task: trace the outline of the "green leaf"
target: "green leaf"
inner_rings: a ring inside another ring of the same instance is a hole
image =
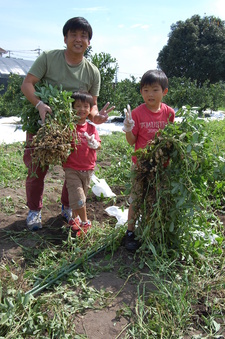
[[[172,233],[174,230],[174,224],[173,220],[170,224],[169,231]]]
[[[176,204],[176,208],[177,208],[181,207],[184,203],[186,197],[187,196],[183,195]]]
[[[186,149],[187,153],[191,153],[192,148],[193,147],[189,144]]]

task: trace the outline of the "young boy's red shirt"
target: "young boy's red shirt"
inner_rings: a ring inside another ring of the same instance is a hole
[[[141,148],[145,148],[149,142],[155,138],[155,134],[161,129],[164,129],[168,122],[174,122],[175,117],[175,113],[173,109],[165,104],[161,102],[161,107],[159,111],[155,112],[150,111],[147,107],[145,103],[143,103],[132,111],[132,119],[134,120],[135,124],[131,132],[137,137],[135,144],[135,151]],[[132,160],[135,165],[137,160],[135,156],[132,156]]]
[[[88,147],[87,139],[84,135],[85,131],[86,132],[90,135],[95,134],[95,138],[98,142],[102,142],[98,134],[97,130],[95,126],[87,122],[83,125],[79,125],[79,123],[76,127],[76,131],[78,140],[78,144],[74,144],[74,140],[71,145],[74,149],[71,153],[67,159],[67,161],[63,164],[63,168],[71,168],[75,170],[84,170],[82,171],[94,170],[96,163],[97,156],[96,151],[95,149],[92,149]]]

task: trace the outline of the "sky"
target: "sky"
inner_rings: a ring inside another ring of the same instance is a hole
[[[39,51],[65,48],[62,31],[63,26],[68,19],[77,16],[81,16],[87,19],[93,28],[93,36],[91,43],[93,53],[109,53],[111,57],[116,59],[118,67],[118,81],[132,76],[139,79],[147,70],[156,68],[158,54],[167,43],[172,24],[189,19],[194,15],[207,16],[215,16],[225,21],[225,0],[194,0],[184,1],[178,0],[162,1],[144,0],[140,1],[134,0],[119,0],[105,1],[85,0],[81,1],[73,0],[17,0],[0,0],[0,30],[1,34],[0,41],[0,48],[11,52],[3,56],[33,60],[37,57]]]

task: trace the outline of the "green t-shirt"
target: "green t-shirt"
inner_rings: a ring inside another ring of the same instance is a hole
[[[54,86],[62,85],[63,89],[69,91],[85,91],[89,92],[93,96],[99,96],[100,86],[101,82],[100,75],[98,68],[84,57],[80,64],[73,66],[68,65],[65,59],[64,50],[53,50],[48,52],[44,52],[38,57],[30,68],[29,73],[41,80],[46,80],[50,84]]]

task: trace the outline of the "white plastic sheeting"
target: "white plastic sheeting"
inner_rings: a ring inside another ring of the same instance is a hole
[[[21,127],[18,123],[20,119],[18,118],[20,117],[9,117],[5,118],[5,117],[0,118],[0,143],[4,143],[9,144],[15,142],[21,142],[26,140],[26,133],[22,131]],[[123,123],[112,122],[108,122],[100,125],[96,125],[99,135],[103,135],[110,134],[113,132],[117,131],[121,131],[122,132]],[[15,131],[16,127],[19,128]]]
[[[0,143],[4,143],[8,144],[14,142],[25,141],[26,137],[26,133],[22,131],[21,126],[17,123],[19,123],[19,117],[16,117],[12,116],[14,117],[9,117],[5,118],[5,117],[0,118]],[[110,134],[117,131],[122,132],[123,123],[121,122],[113,122],[113,121],[115,117],[109,117],[109,121],[105,123],[98,125],[96,125],[99,135],[105,135]],[[217,112],[205,112],[209,114],[207,114],[206,120],[220,120],[224,119],[225,116],[224,112],[220,111],[215,111]],[[180,121],[178,120],[180,119],[175,117],[175,121]],[[16,127],[19,128],[15,131]]]
[[[21,125],[18,124],[20,120],[20,118],[18,117],[11,117],[7,118],[3,117],[1,118],[0,119],[0,145],[1,143],[10,144],[16,142],[21,142],[26,140],[26,133],[22,131]],[[17,130],[15,129],[18,128]]]

